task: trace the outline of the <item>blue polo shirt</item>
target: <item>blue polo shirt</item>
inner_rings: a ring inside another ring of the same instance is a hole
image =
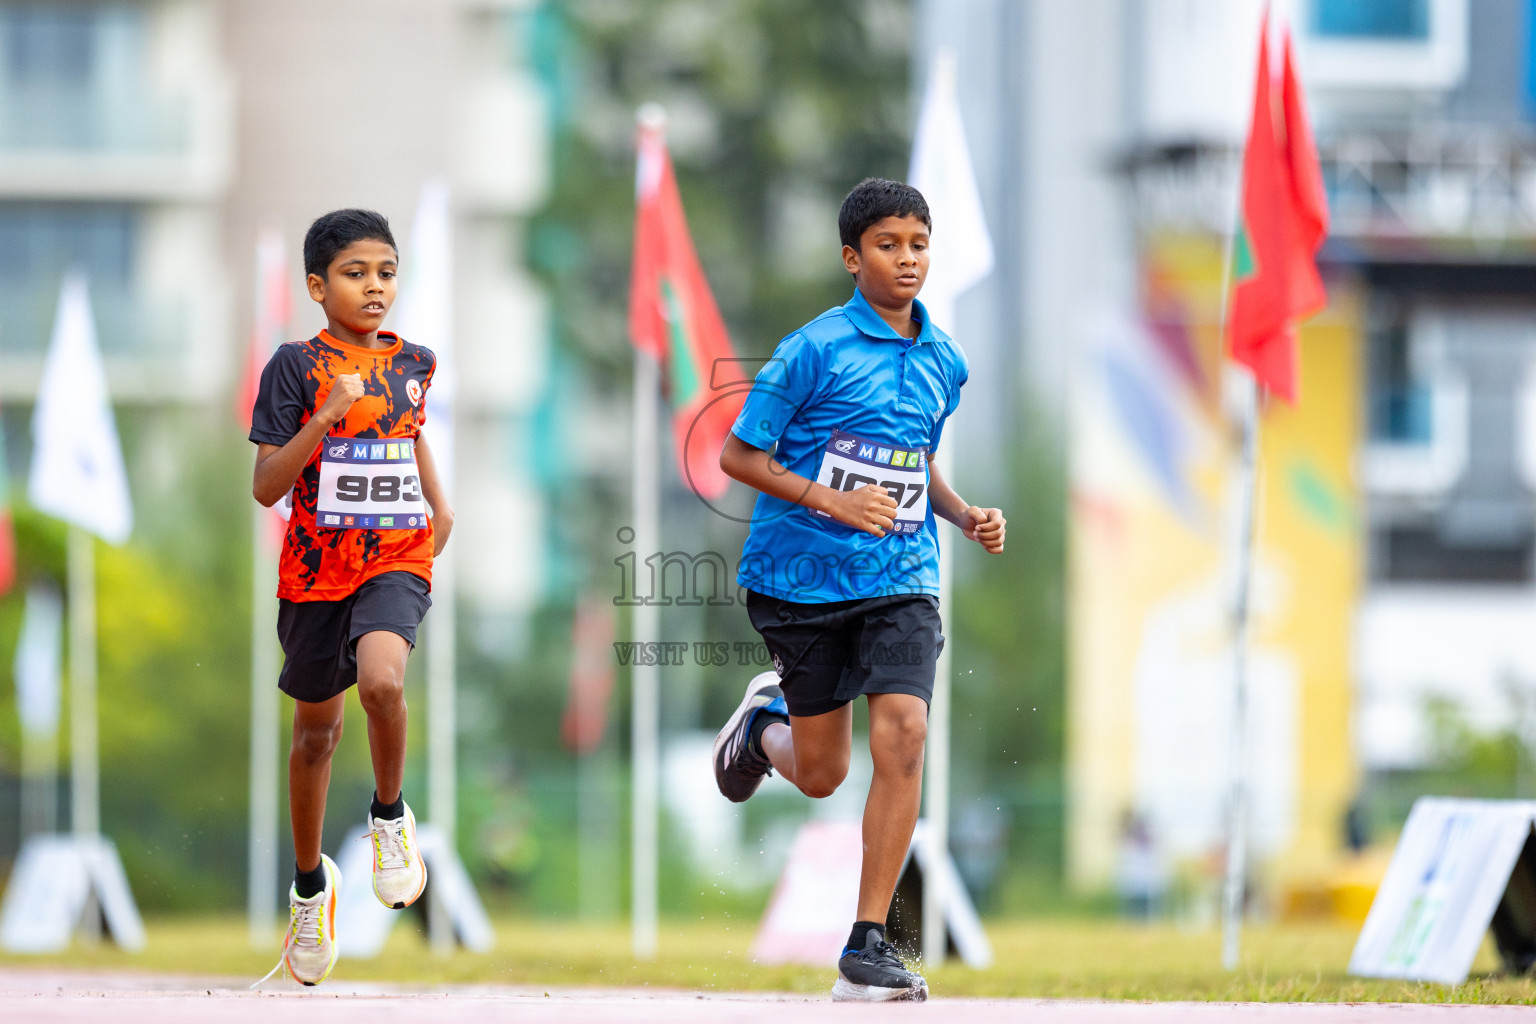
[[[961,347],[932,325],[920,301],[912,305],[921,330],[914,340],[896,334],[857,290],[847,304],[829,310],[781,341],[761,371],[732,430],[745,443],[773,453],[776,461],[795,473],[814,481],[834,430],[897,449],[936,451],[946,418],[955,410],[969,370]],[[877,537],[767,494],[759,494],[738,572],[738,584],[750,590],[798,603],[823,603],[905,593],[937,595],[939,550],[936,523],[930,504],[925,523],[918,532]]]

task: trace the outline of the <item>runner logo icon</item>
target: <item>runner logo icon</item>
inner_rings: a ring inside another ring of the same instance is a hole
[[[857,442],[853,439],[849,438],[835,442],[835,446],[837,450],[845,454],[853,450]]]
[[[348,444],[344,442],[333,446],[329,450],[329,455],[333,458],[344,458],[347,454],[348,448]]]

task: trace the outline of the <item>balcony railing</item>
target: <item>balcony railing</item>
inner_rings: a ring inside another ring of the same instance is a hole
[[[192,102],[190,97],[162,97],[140,90],[107,93],[67,88],[8,88],[0,84],[0,150],[10,154],[33,152],[75,152],[81,155],[140,154],[173,154],[186,149],[190,141]]]
[[[1529,250],[1536,241],[1536,134],[1492,127],[1443,124],[1409,129],[1351,130],[1319,135],[1319,154],[1330,199],[1331,233],[1336,238],[1367,240],[1435,240],[1463,244],[1479,255],[1496,256],[1505,248]],[[1136,148],[1120,162],[1132,187],[1136,218],[1141,227],[1199,229],[1220,233],[1230,230],[1235,211],[1240,163],[1237,147],[1190,142]]]

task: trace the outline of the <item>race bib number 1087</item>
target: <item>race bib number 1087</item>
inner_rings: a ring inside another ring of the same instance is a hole
[[[928,473],[926,448],[901,448],[856,437],[834,429],[825,449],[816,482],[840,491],[850,491],[873,484],[883,487],[897,503],[892,533],[916,534],[925,526],[929,505],[927,497]],[[815,515],[830,518],[826,513],[812,510]]]
[[[316,517],[318,527],[335,529],[422,529],[428,523],[412,439],[370,439],[327,437],[322,447]]]

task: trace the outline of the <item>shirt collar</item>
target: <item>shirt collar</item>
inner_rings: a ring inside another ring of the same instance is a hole
[[[871,306],[860,290],[856,288],[853,297],[845,304],[844,309],[853,325],[862,333],[872,337],[906,342],[910,341],[896,332]],[[919,334],[911,341],[915,343],[931,343],[937,340],[934,329],[931,324],[926,309],[918,299],[913,301],[913,314],[920,324]]]

